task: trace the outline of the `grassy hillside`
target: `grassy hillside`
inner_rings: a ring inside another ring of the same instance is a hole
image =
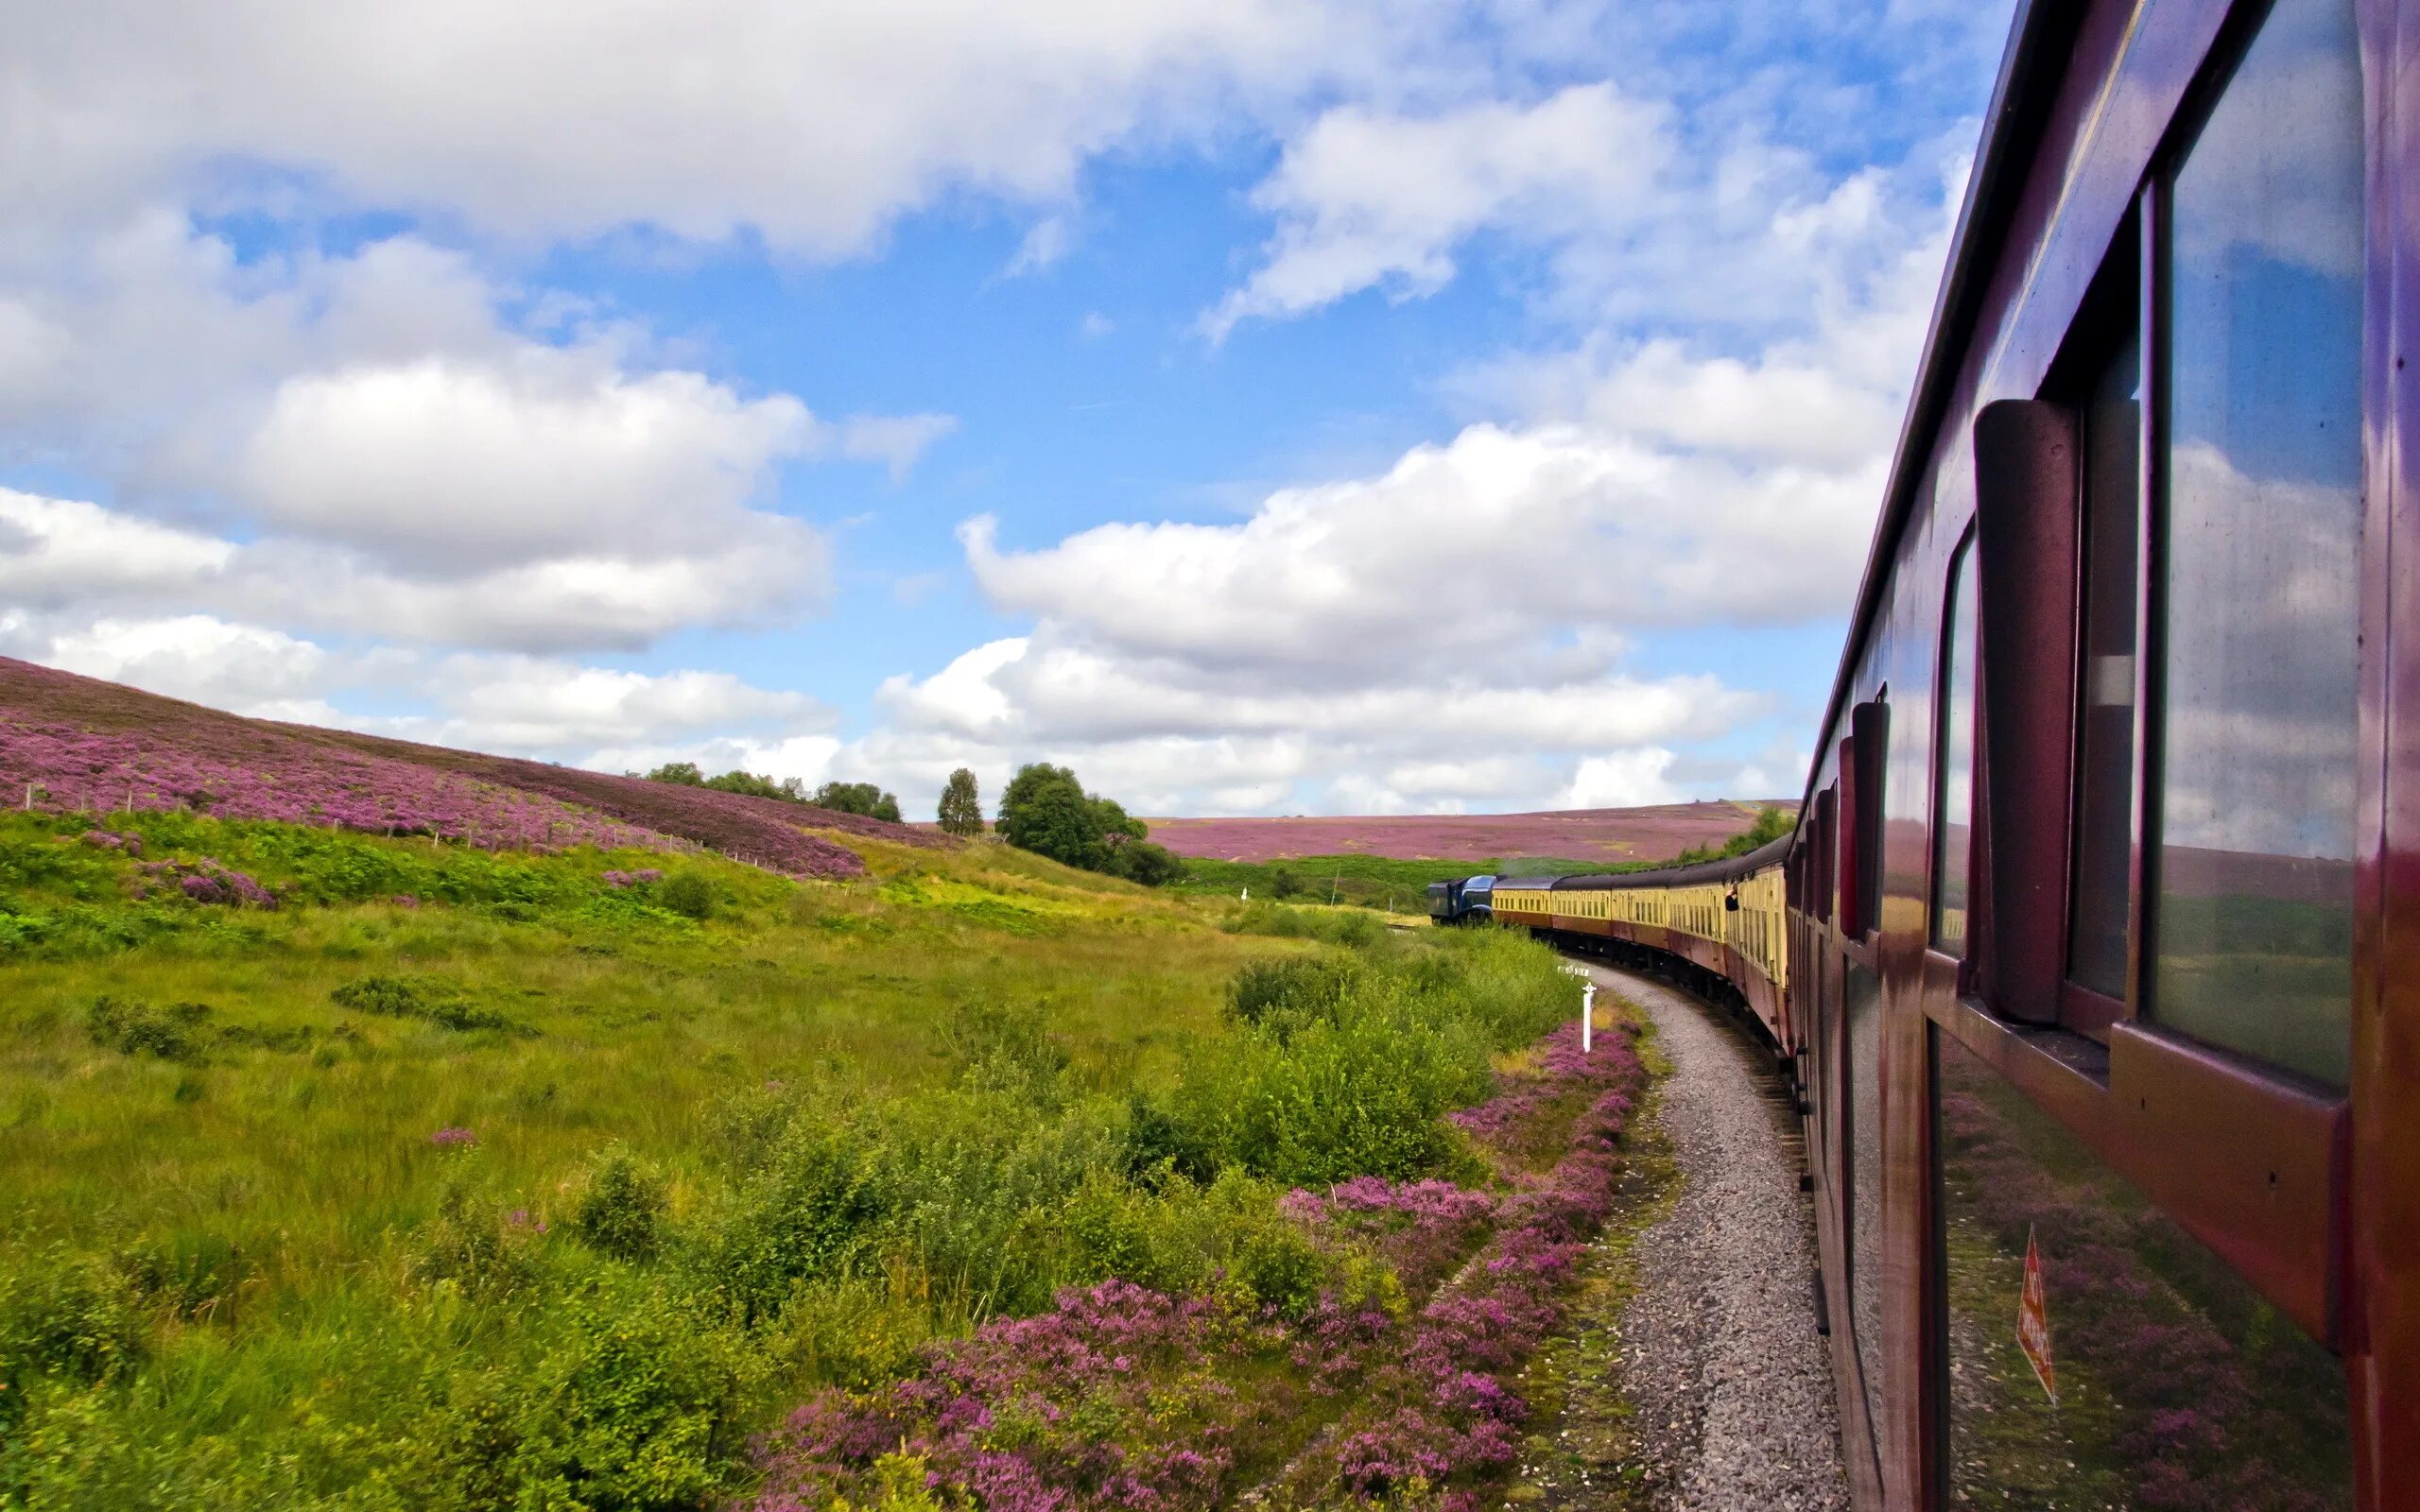
[[[806,1478],[894,1474],[792,1424],[776,1461],[749,1446],[816,1393],[907,1391],[938,1363],[926,1347],[1000,1318],[1052,1313],[1062,1287],[1136,1282],[1258,1340],[1221,1369],[1295,1404],[1278,1448],[1342,1408],[1314,1391],[1320,1308],[1367,1303],[1355,1349],[1408,1348],[1427,1265],[1489,1240],[1469,1208],[1409,1260],[1352,1209],[1317,1220],[1280,1202],[1294,1185],[1502,1180],[1540,1107],[1567,1122],[1585,1080],[1538,1080],[1508,1056],[1570,1014],[1574,988],[1544,951],[1509,936],[1411,938],[1354,916],[1159,896],[988,844],[945,850],[825,834],[865,859],[860,879],[801,883],[705,853],[571,846],[545,853],[164,811],[0,816],[0,1505],[36,1507],[677,1508],[759,1495],[774,1507]],[[1167,1505],[1212,1505],[1280,1468],[1200,1427],[1223,1469]],[[1442,1117],[1509,1085],[1531,1099],[1474,1134]],[[1143,1415],[1085,1418],[1091,1455],[1151,1431]],[[943,1434],[924,1453],[994,1461]]]
[[[51,813],[183,812],[447,839],[489,849],[553,849],[566,845],[639,845],[677,850],[703,848],[792,876],[851,876],[861,872],[856,853],[820,830],[902,845],[944,847],[952,842],[936,833],[776,799],[671,784],[330,730],[251,719],[0,657],[0,791],[9,806]]]

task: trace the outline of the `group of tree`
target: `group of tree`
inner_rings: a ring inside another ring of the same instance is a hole
[[[800,803],[897,823],[904,818],[896,797],[873,783],[828,782],[810,792],[797,777],[774,779],[735,769],[709,779],[694,762],[665,763],[645,774],[647,780]]]
[[[1034,763],[1020,768],[1000,798],[996,830],[1007,843],[1074,867],[1156,886],[1180,879],[1184,865],[1173,852],[1148,840],[1149,826],[1114,800],[1087,793],[1070,768]],[[694,762],[671,762],[644,774],[651,781],[769,798],[898,822],[903,815],[895,796],[870,782],[827,782],[810,793],[798,778],[772,779],[735,769],[709,779]],[[953,770],[939,798],[939,828],[959,837],[979,835],[985,827],[977,779],[969,768]]]
[[[995,827],[1007,843],[1076,868],[1116,876],[1156,887],[1183,876],[1183,863],[1173,852],[1148,840],[1148,824],[1129,815],[1116,801],[1087,793],[1071,769],[1046,764],[1031,764],[1021,767],[1001,795]]]

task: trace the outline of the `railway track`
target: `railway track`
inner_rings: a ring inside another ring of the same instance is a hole
[[[1752,1507],[1827,1512],[1848,1505],[1829,1362],[1817,1327],[1811,1204],[1800,1190],[1805,1162],[1792,1089],[1762,1050],[1726,1015],[1675,987],[1638,972],[1585,962],[1598,983],[1639,1006],[1656,1025],[1658,1047],[1671,1067],[1657,1090],[1648,1161],[1668,1161],[1671,1187],[1650,1205],[1648,1225],[1629,1243],[1624,1283],[1585,1289],[1561,1411],[1535,1437],[1542,1450],[1513,1500],[1561,1507],[1726,1509]]]

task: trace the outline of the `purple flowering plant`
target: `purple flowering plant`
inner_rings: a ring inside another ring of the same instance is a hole
[[[1290,1317],[1225,1285],[1180,1297],[1115,1280],[1062,1293],[1048,1313],[990,1323],[965,1340],[927,1347],[908,1379],[861,1392],[827,1389],[800,1407],[758,1447],[765,1476],[754,1512],[801,1512],[844,1500],[861,1505],[896,1488],[905,1466],[935,1502],[1011,1512],[1210,1508],[1257,1486],[1282,1503],[1476,1507],[1488,1478],[1512,1463],[1528,1407],[1510,1381],[1560,1320],[1576,1260],[1611,1211],[1620,1166],[1616,1144],[1645,1074],[1628,1032],[1610,1032],[1583,1057],[1573,1026],[1551,1033],[1467,1123],[1480,1152],[1531,1148],[1559,1135],[1564,1153],[1542,1176],[1499,1157],[1488,1186],[1363,1177],[1285,1195],[1279,1211],[1333,1253],[1374,1258],[1400,1283],[1392,1308],[1331,1285],[1305,1314]]]

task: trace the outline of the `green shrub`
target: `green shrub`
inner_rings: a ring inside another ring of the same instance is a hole
[[[572,1302],[554,1343],[517,1390],[512,1465],[516,1506],[604,1512],[683,1512],[710,1503],[738,1467],[754,1390],[764,1378],[760,1350],[697,1309],[681,1294],[660,1288],[638,1293],[601,1293]]]
[[[704,920],[714,915],[717,901],[713,884],[701,873],[691,869],[673,873],[655,886],[655,902],[667,911],[694,920]]]
[[[1120,1145],[1119,1169],[1129,1180],[1154,1191],[1164,1187],[1172,1177],[1205,1185],[1219,1174],[1216,1155],[1194,1127],[1177,1118],[1158,1103],[1138,1092],[1131,1094]]]
[[[750,1323],[777,1312],[796,1281],[841,1269],[861,1247],[869,1230],[890,1208],[866,1142],[850,1129],[808,1113],[792,1118],[769,1151],[763,1166],[735,1194],[701,1257],[705,1283],[723,1292]]]
[[[335,988],[330,996],[338,1005],[361,1012],[387,1017],[415,1018],[458,1031],[495,1029],[530,1037],[537,1033],[503,1012],[476,1004],[454,985],[431,978],[372,974]]]
[[[85,1385],[118,1379],[144,1357],[147,1329],[134,1294],[125,1278],[96,1260],[52,1247],[13,1271],[0,1274],[0,1396],[21,1393],[33,1379],[47,1377]]]
[[[619,1146],[607,1149],[592,1162],[572,1220],[572,1228],[584,1243],[605,1254],[632,1263],[647,1260],[656,1252],[667,1200],[662,1176]]]
[[[1310,1311],[1331,1273],[1331,1261],[1301,1228],[1280,1219],[1256,1225],[1236,1252],[1234,1277],[1257,1303],[1274,1307],[1285,1315],[1300,1318]]]
[[[470,1295],[493,1297],[518,1290],[533,1278],[529,1257],[507,1237],[498,1207],[473,1194],[467,1182],[458,1179],[449,1184],[441,1196],[438,1214],[424,1233],[422,1250],[413,1266],[414,1274],[424,1281],[448,1283]]]
[[[203,1059],[202,1027],[214,1011],[205,1004],[181,1003],[163,1008],[105,995],[96,998],[86,1015],[86,1028],[93,1044],[130,1055],[147,1055],[173,1061],[191,1063]]]
[[[1323,956],[1297,956],[1248,962],[1230,982],[1226,1006],[1230,1019],[1256,1025],[1281,1008],[1314,1017],[1332,1017],[1346,995],[1360,979],[1360,972],[1350,961]]]

